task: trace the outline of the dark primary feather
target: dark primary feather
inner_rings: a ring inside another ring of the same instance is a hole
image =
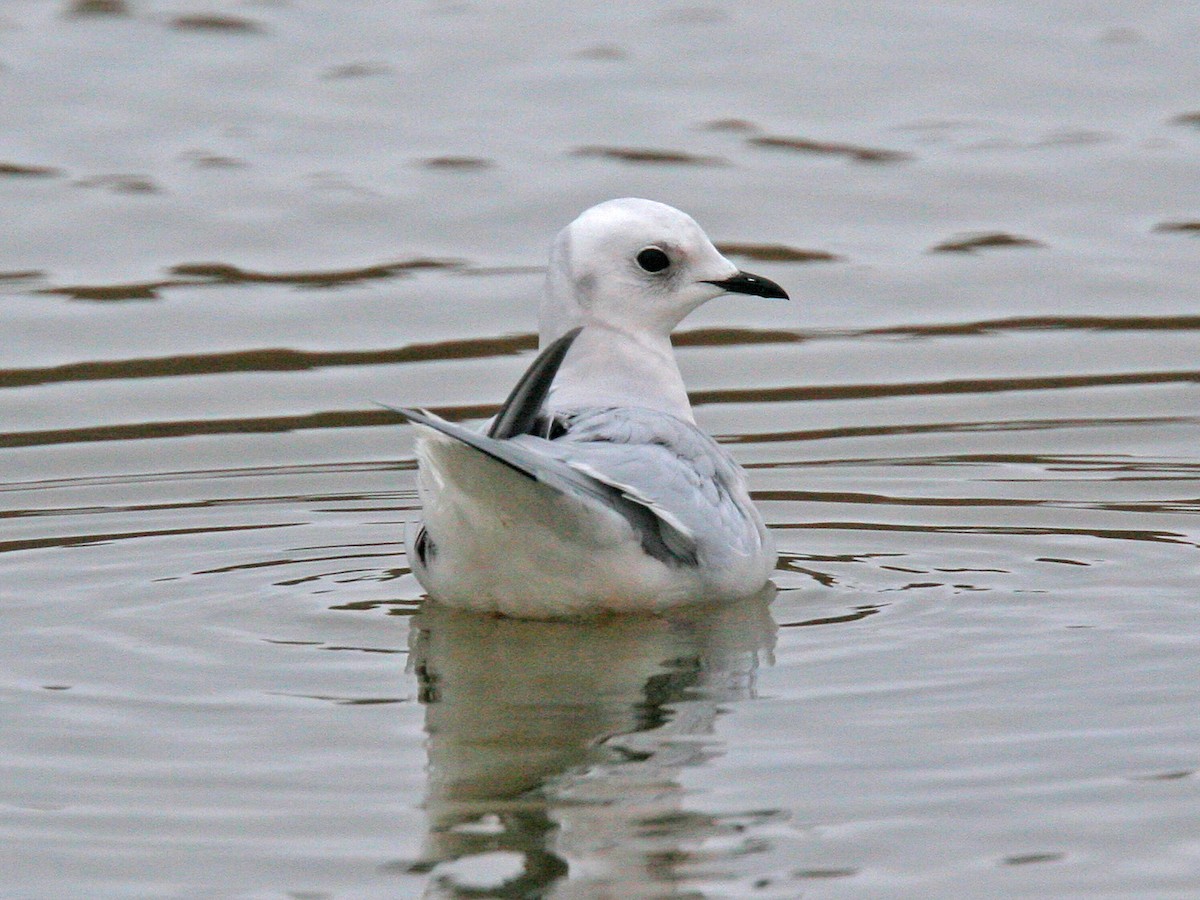
[[[540,415],[541,409],[556,374],[572,344],[582,330],[582,326],[569,331],[546,347],[528,368],[511,391],[487,433],[489,437],[499,440],[509,439],[522,434],[537,434],[543,420]]]

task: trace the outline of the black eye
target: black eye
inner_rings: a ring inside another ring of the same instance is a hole
[[[655,247],[649,247],[639,252],[636,258],[638,265],[644,270],[648,272],[655,273],[665,270],[670,264],[670,260],[666,253],[660,249]]]

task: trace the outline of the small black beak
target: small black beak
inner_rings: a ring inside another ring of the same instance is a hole
[[[730,292],[775,299],[790,299],[787,293],[777,284],[769,279],[743,271],[739,271],[733,276],[725,280],[705,282]]]

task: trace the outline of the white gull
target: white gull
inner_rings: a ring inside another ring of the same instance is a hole
[[[416,425],[423,524],[407,547],[412,570],[431,598],[448,605],[523,617],[558,617],[609,611],[655,611],[683,604],[744,598],[764,588],[777,559],[773,541],[747,491],[745,474],[725,449],[697,428],[669,338],[674,326],[704,302],[728,292],[786,299],[788,295],[773,281],[741,271],[720,254],[691,216],[658,202],[630,198],[606,201],[585,211],[559,234],[553,246],[540,320],[541,350],[485,433],[476,432],[421,410],[398,410]]]

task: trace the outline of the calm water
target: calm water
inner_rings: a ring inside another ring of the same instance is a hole
[[[0,757],[0,896],[31,897],[1180,897],[1200,891],[1200,61],[1200,17],[1188,4],[1051,2],[1030,11],[982,1],[920,10],[905,4],[472,4],[61,2],[9,0],[0,6]],[[796,304],[727,299],[690,319],[677,344],[700,421],[742,460],[783,552],[773,594],[733,608],[582,623],[524,623],[423,609],[401,542],[416,505],[411,434],[371,401],[423,405],[460,420],[488,416],[531,356],[541,266],[552,234],[593,201],[645,195],[689,210],[740,263],[787,286]]]

